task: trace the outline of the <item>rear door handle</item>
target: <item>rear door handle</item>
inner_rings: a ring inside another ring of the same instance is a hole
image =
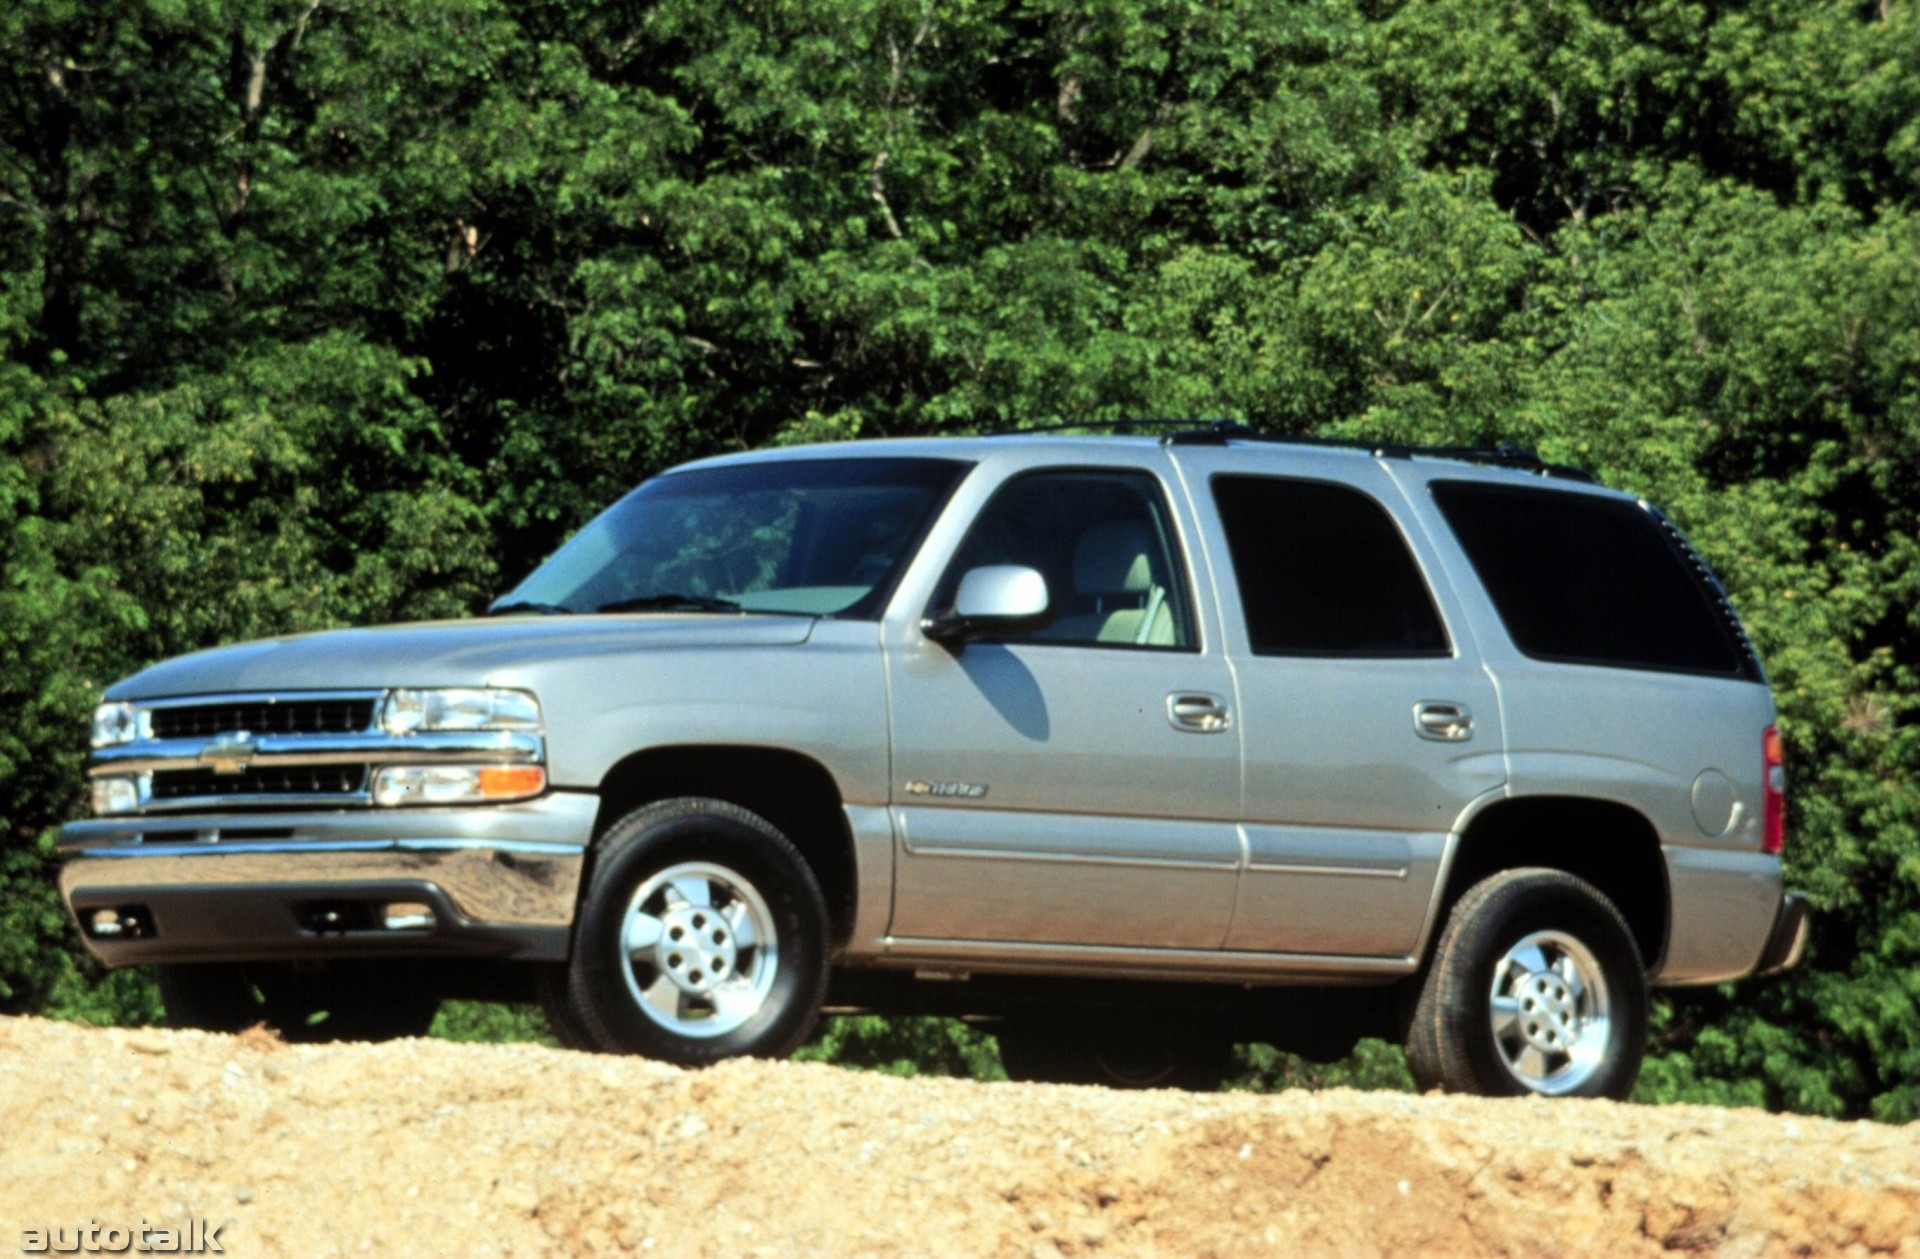
[[[1420,701],[1414,707],[1413,714],[1416,733],[1421,737],[1429,740],[1455,742],[1470,739],[1472,732],[1472,719],[1470,711],[1465,705],[1451,701]]]
[[[1230,728],[1230,714],[1226,701],[1216,695],[1194,692],[1174,692],[1167,696],[1167,719],[1176,730],[1193,733],[1218,733]]]

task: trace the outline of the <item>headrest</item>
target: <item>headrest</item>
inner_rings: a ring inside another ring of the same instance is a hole
[[[1073,569],[1074,588],[1077,593],[1098,596],[1149,591],[1153,583],[1149,555],[1151,540],[1145,527],[1137,522],[1108,521],[1094,525],[1085,532],[1076,546]]]

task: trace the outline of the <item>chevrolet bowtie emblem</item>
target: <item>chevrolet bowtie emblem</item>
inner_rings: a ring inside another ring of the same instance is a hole
[[[237,774],[246,769],[256,754],[258,749],[249,731],[240,731],[222,735],[203,748],[199,756],[200,763],[211,767],[216,774]]]

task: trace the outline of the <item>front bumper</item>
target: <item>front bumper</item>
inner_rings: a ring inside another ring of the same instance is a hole
[[[352,957],[486,957],[506,960],[559,961],[566,957],[585,855],[600,801],[592,793],[556,792],[522,804],[460,809],[393,809],[111,818],[69,824],[59,834],[61,895],[88,949],[107,966],[162,962],[312,960]],[[425,905],[427,914],[409,913],[389,926],[388,908]]]

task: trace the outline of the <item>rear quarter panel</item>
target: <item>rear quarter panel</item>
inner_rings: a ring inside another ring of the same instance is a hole
[[[1578,796],[1616,802],[1634,809],[1650,821],[1662,845],[1672,909],[1668,943],[1655,978],[1661,984],[1705,983],[1745,975],[1755,966],[1779,907],[1781,880],[1778,858],[1762,854],[1762,733],[1776,714],[1766,686],[1733,678],[1540,661],[1517,650],[1428,490],[1429,481],[1477,479],[1513,484],[1520,474],[1400,465],[1394,468],[1432,541],[1434,554],[1461,598],[1486,665],[1496,681],[1505,733],[1509,796]],[[1565,491],[1624,497],[1612,491],[1569,485]]]

